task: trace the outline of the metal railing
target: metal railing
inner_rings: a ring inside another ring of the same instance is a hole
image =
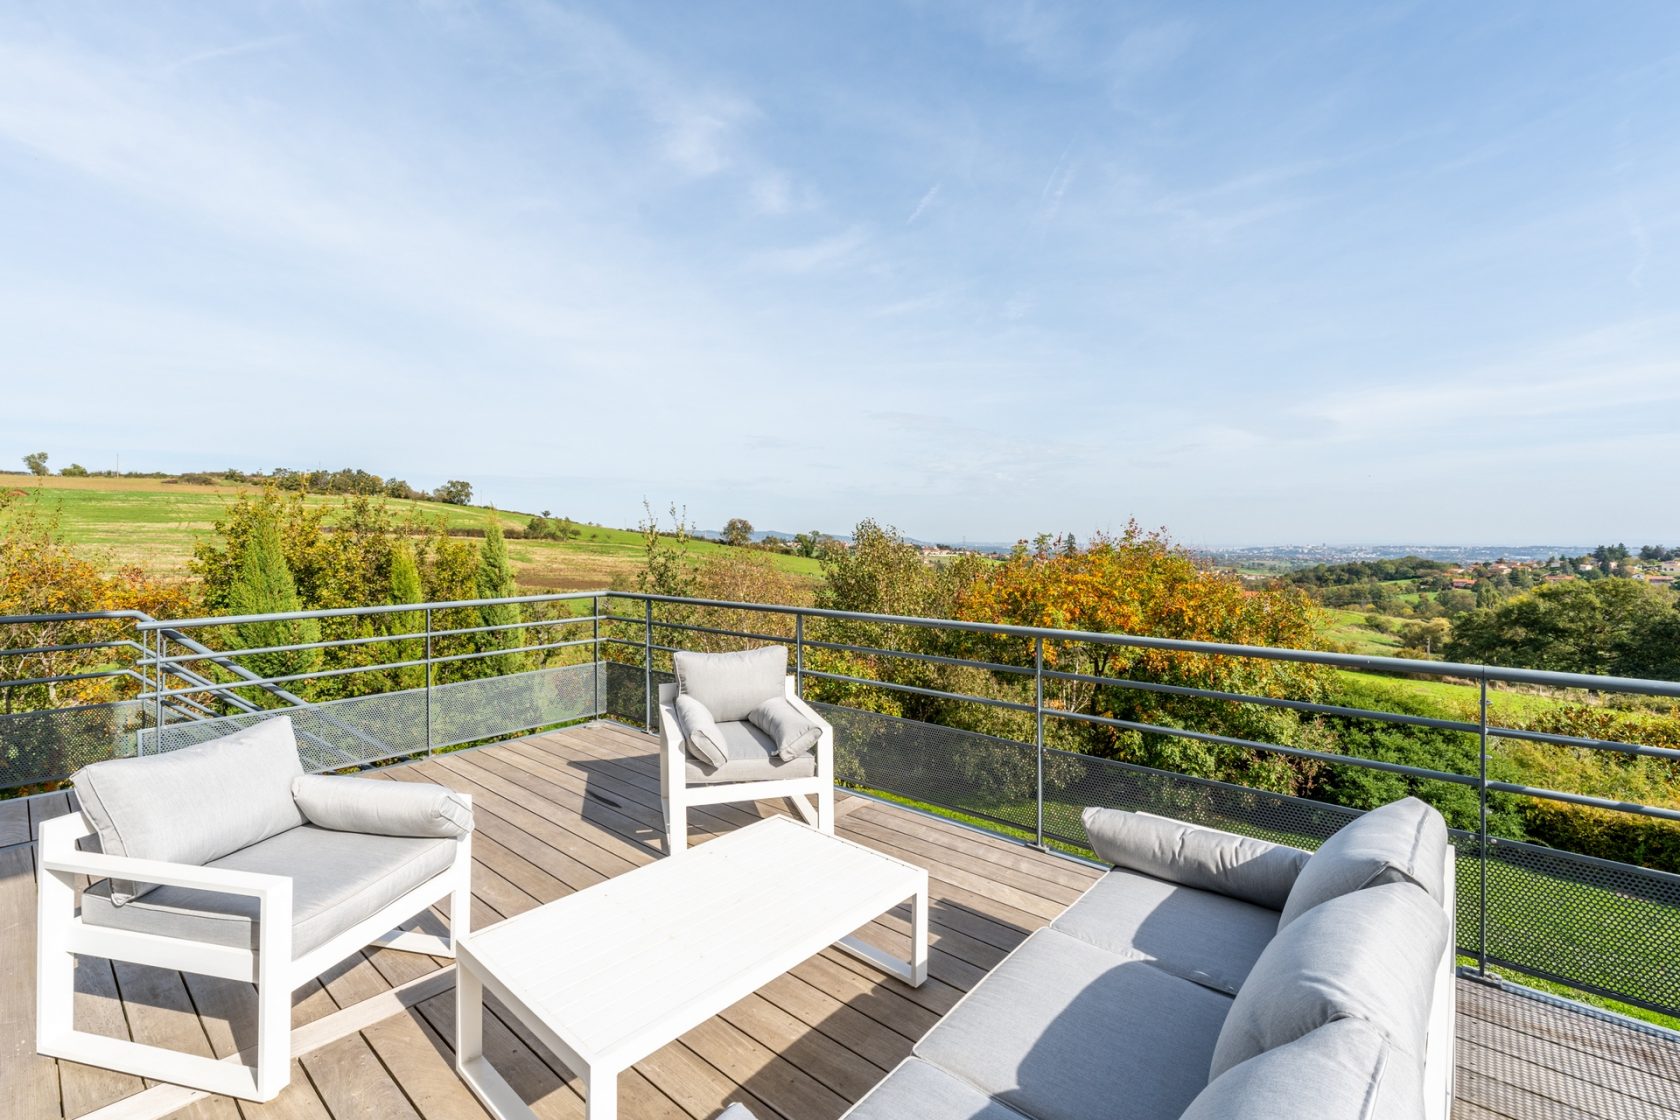
[[[200,742],[283,711],[293,716],[309,763],[318,770],[358,766],[605,716],[652,729],[656,692],[677,650],[786,643],[798,689],[836,724],[842,778],[851,785],[951,815],[1043,848],[1084,849],[1078,811],[1087,804],[1142,809],[1314,848],[1360,811],[1341,804],[1069,750],[1076,728],[1094,729],[1339,772],[1354,771],[1400,781],[1426,799],[1468,794],[1474,805],[1451,832],[1459,861],[1459,947],[1480,973],[1505,969],[1672,1015],[1680,1011],[1680,875],[1500,835],[1492,810],[1515,801],[1562,803],[1668,827],[1680,810],[1500,779],[1490,765],[1500,741],[1680,764],[1676,748],[1501,725],[1490,703],[1506,685],[1680,699],[1680,683],[972,622],[603,591],[499,599],[371,606],[256,616],[157,620],[129,613],[136,638],[112,643],[129,661],[87,673],[123,678],[143,714],[108,740],[109,755],[165,750]],[[1468,682],[1474,717],[1448,718],[1234,688],[1202,687],[1120,669],[1086,673],[1065,665],[1069,651],[1098,649],[1233,662],[1267,663]],[[1468,765],[1448,770],[1232,733],[1229,728],[1063,707],[1048,692],[1071,687],[1322,720],[1422,729],[1466,738]],[[318,641],[242,646],[240,626],[307,620],[333,630]],[[266,674],[252,667],[275,655],[314,654],[349,662]],[[499,607],[557,615],[485,623],[482,611]],[[954,652],[901,638],[910,634],[972,645]],[[63,776],[45,772],[20,779],[15,767],[0,775],[0,787]],[[83,746],[51,756],[79,765],[99,754]],[[959,671],[968,688],[946,687],[940,669]]]

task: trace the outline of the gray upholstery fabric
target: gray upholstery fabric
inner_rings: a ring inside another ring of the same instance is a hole
[[[724,764],[714,769],[705,768],[690,757],[685,763],[685,781],[690,784],[714,784],[788,778],[815,777],[817,770],[816,758],[811,753],[786,762],[777,759],[775,742],[757,728],[744,721],[721,722],[716,725],[723,738],[728,758]]]
[[[202,865],[305,823],[291,794],[291,783],[303,773],[289,716],[279,716],[215,740],[166,753],[98,762],[82,769],[72,779],[85,820],[99,835],[101,849],[105,854],[196,865]],[[112,885],[111,900],[118,907],[156,887],[117,880]]]
[[[1129,1120],[1175,1120],[1207,1083],[1207,1062],[1232,999],[1137,960],[1126,959],[1053,929],[1038,930],[1003,962],[913,1049],[917,1055],[1036,1120],[1077,1120],[1122,1115]]]
[[[1121,868],[1104,876],[1051,924],[1054,929],[1121,955],[1150,961],[1166,972],[1233,996],[1277,930],[1277,911],[1220,894],[1175,884]]]
[[[725,741],[711,713],[702,703],[690,695],[678,694],[673,703],[678,725],[677,729],[682,738],[685,750],[691,758],[711,768],[723,765],[728,757]]]
[[[307,822],[325,829],[390,836],[452,838],[464,835],[473,829],[473,816],[469,801],[454,791],[437,784],[388,781],[343,776],[307,775],[293,779],[292,793]]]
[[[1335,833],[1307,860],[1283,909],[1279,928],[1288,926],[1307,911],[1329,899],[1370,886],[1408,881],[1424,889],[1438,902],[1445,902],[1444,863],[1449,839],[1441,813],[1415,797],[1408,797],[1364,814]]]
[[[1290,1042],[1335,1019],[1358,1018],[1377,1026],[1402,1052],[1422,1061],[1436,971],[1446,946],[1449,922],[1438,903],[1411,883],[1394,883],[1361,890],[1322,903],[1279,932],[1263,952],[1246,979],[1219,1034],[1210,1070],[1210,1079],[1257,1055]]]
[[[293,881],[293,956],[299,956],[327,941],[451,866],[459,842],[452,839],[393,837],[332,831],[305,824],[207,864],[212,867],[290,876]],[[161,887],[122,907],[113,906],[109,897],[109,880],[100,880],[82,894],[82,915],[85,923],[251,949],[257,948],[257,901],[253,898],[169,886]]]
[[[766,699],[785,694],[787,647],[775,645],[744,651],[714,654],[683,651],[672,654],[679,694],[690,695],[704,705],[719,723],[745,720],[750,712]]]
[[[895,1068],[845,1115],[846,1120],[1024,1120],[1021,1113],[993,1099],[966,1082],[919,1058],[911,1057]]]
[[[810,753],[816,746],[821,736],[821,727],[810,720],[783,695],[778,695],[763,702],[747,715],[747,721],[770,737],[776,744],[778,758],[786,762]]]
[[[1182,1120],[1266,1120],[1305,1115],[1333,1120],[1415,1120],[1424,1115],[1422,1065],[1399,1051],[1375,1027],[1356,1019],[1342,1019],[1321,1026],[1297,1040],[1248,1059],[1213,1080],[1183,1114]]]
[[[1093,849],[1101,860],[1172,882],[1215,892],[1281,911],[1309,854],[1299,849],[1234,835],[1185,823],[1116,809],[1086,808],[1082,818]]]

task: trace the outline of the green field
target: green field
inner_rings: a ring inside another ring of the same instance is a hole
[[[0,478],[0,488],[25,492],[45,510],[56,510],[65,539],[96,552],[109,567],[133,566],[165,578],[185,578],[194,545],[214,535],[214,525],[230,502],[251,487],[181,484],[156,479],[31,477],[10,474]],[[607,586],[632,575],[643,563],[643,540],[638,531],[579,524],[577,537],[568,541],[508,540],[508,548],[520,587],[528,591],[580,590]],[[450,528],[484,528],[493,517],[506,529],[524,529],[532,514],[481,507],[387,499],[396,515],[440,519]],[[772,554],[774,564],[786,571],[815,580],[820,574],[820,564],[812,558]],[[692,541],[690,551],[701,556],[726,550],[727,546],[707,541]],[[345,499],[334,496],[309,496],[310,505],[337,506]]]

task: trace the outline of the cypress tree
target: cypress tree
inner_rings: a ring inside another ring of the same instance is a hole
[[[286,613],[301,610],[301,604],[291,572],[284,555],[278,520],[271,515],[258,519],[251,534],[243,544],[239,569],[229,590],[229,606],[236,615]],[[239,623],[234,627],[236,640],[243,649],[311,643],[321,640],[318,620],[307,619]],[[239,659],[241,664],[266,678],[309,672],[319,663],[320,651],[312,649],[259,654]],[[296,687],[287,686],[289,691],[299,691]]]
[[[504,538],[499,522],[492,520],[488,526],[480,554],[476,583],[478,597],[482,599],[508,598],[515,594],[515,586]],[[521,621],[519,606],[514,604],[480,606],[480,626],[504,626]],[[506,649],[523,644],[517,631],[500,630],[479,633],[479,649],[483,651]],[[485,666],[484,675],[500,675],[518,671],[520,657],[510,654],[479,659]]]
[[[406,540],[398,540],[393,547],[390,568],[390,602],[394,604],[421,603],[425,599],[416,556],[412,545]],[[424,629],[424,614],[420,612],[398,612],[387,615],[387,633],[393,635],[416,633]],[[424,639],[405,639],[392,644],[392,660],[403,661],[420,660],[425,655]],[[394,671],[398,688],[408,689],[423,687],[425,683],[425,668],[420,666],[412,666]]]

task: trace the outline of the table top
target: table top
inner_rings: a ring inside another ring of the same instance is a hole
[[[459,947],[465,959],[578,1054],[591,1062],[636,1061],[926,887],[926,870],[788,818],[775,816],[704,843],[683,854],[659,860],[467,936]]]

